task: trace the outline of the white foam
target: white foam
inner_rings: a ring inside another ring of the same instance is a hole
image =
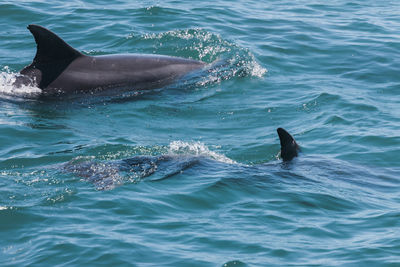
[[[235,161],[227,157],[226,156],[210,150],[207,146],[200,142],[188,142],[178,141],[174,141],[169,144],[169,153],[172,154],[183,155],[181,154],[200,156],[204,156],[220,162],[222,162],[230,164],[238,164]]]
[[[252,56],[252,61],[247,64],[249,64],[248,69],[249,67],[251,76],[257,77],[261,78],[264,74],[268,72],[268,70],[267,69],[262,67],[255,59],[253,55]]]
[[[7,66],[2,68],[0,72],[0,96],[11,97],[15,96],[16,97],[33,97],[37,96],[42,92],[41,89],[33,86],[22,85],[19,87],[14,86],[15,81],[19,74],[11,72]]]
[[[234,76],[240,71],[245,71],[248,75],[256,77],[262,77],[267,71],[267,69],[263,68],[257,61],[254,56],[249,50],[242,48],[236,44],[223,39],[219,34],[212,33],[200,28],[193,28],[195,29],[176,30],[159,33],[146,34],[141,37],[145,40],[157,40],[161,43],[165,37],[169,42],[173,42],[169,38],[176,38],[175,42],[180,41],[186,41],[182,44],[183,50],[189,50],[197,52],[199,60],[210,60],[214,61],[223,56],[230,58],[231,68],[227,74],[226,72],[227,78]],[[221,80],[210,77],[210,82],[218,82]],[[127,38],[133,38],[131,36]]]

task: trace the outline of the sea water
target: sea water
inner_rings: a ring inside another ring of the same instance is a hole
[[[1,1],[0,7],[0,266],[291,266],[398,266],[400,262],[400,34],[400,1],[394,1],[186,1],[37,1]],[[91,56],[122,53],[159,54],[195,59],[211,64],[223,63],[211,71],[154,91],[77,96],[47,100],[39,98],[41,89],[30,86],[15,88],[13,82],[21,69],[31,63],[36,51],[36,45],[26,26],[34,23],[49,28],[77,50]],[[282,163],[279,157],[280,144],[275,130],[280,126],[288,130],[301,146],[301,155],[290,163]]]

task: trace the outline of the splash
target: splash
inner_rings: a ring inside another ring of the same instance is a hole
[[[145,34],[142,38],[145,40],[150,40],[155,42],[155,48],[163,46],[174,46],[174,50],[177,52],[191,52],[195,58],[207,62],[215,61],[222,53],[231,52],[234,45],[222,39],[219,35],[213,34],[202,29],[186,29],[184,30],[177,30],[160,33]]]
[[[13,97],[22,98],[34,98],[40,95],[42,91],[38,88],[33,86],[22,85],[19,87],[14,86],[15,81],[19,74],[17,73],[11,72],[8,66],[6,66],[1,69],[0,74],[0,98],[15,98]]]
[[[221,162],[229,164],[236,164],[238,163],[224,155],[220,154],[209,149],[207,146],[200,142],[192,142],[174,141],[169,144],[169,154],[176,155],[184,155],[203,156]]]
[[[146,34],[137,38],[136,42],[145,43],[152,49],[151,53],[163,54],[167,54],[199,60],[210,63],[209,76],[199,84],[204,85],[210,83],[214,83],[234,77],[252,76],[253,77],[262,77],[268,70],[263,68],[256,60],[254,55],[247,49],[241,47],[233,42],[228,41],[223,39],[220,35],[212,33],[200,28],[193,29],[177,30],[157,33]],[[128,39],[136,38],[136,36],[130,35]]]

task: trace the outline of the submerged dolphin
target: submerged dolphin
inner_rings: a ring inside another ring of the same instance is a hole
[[[161,180],[170,177],[196,165],[201,162],[208,159],[201,156],[175,155],[165,155],[153,156],[139,155],[139,156],[106,162],[87,161],[76,163],[70,162],[63,166],[64,171],[71,172],[78,176],[82,177],[95,185],[98,190],[105,190],[114,188],[116,184],[122,183],[122,175],[133,175],[133,180],[139,180],[152,175],[152,180]],[[277,130],[281,146],[280,154],[283,161],[288,162],[298,155],[299,147],[293,137],[285,129],[279,128]]]
[[[200,61],[175,57],[159,55],[142,55],[128,54],[120,55],[88,56],[81,53],[70,46],[54,33],[43,27],[36,25],[29,25],[28,28],[33,35],[37,45],[37,50],[36,55],[31,64],[20,71],[21,76],[16,78],[15,86],[26,85],[31,85],[41,88],[44,95],[63,94],[68,93],[85,92],[95,90],[103,90],[113,88],[122,88],[138,90],[160,88],[171,83],[189,72],[202,69],[206,64]]]

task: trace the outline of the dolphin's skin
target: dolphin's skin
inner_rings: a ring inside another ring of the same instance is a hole
[[[36,55],[31,64],[20,71],[21,76],[18,76],[14,86],[27,85],[31,85],[41,88],[44,95],[49,95],[71,93],[118,88],[124,88],[136,90],[141,90],[159,88],[171,83],[186,74],[192,71],[201,69],[205,66],[204,62],[182,58],[158,55],[137,55],[133,54],[121,55],[88,56],[81,53],[70,46],[54,33],[41,26],[35,25],[29,25],[28,28],[33,35],[37,45],[37,50]]]

